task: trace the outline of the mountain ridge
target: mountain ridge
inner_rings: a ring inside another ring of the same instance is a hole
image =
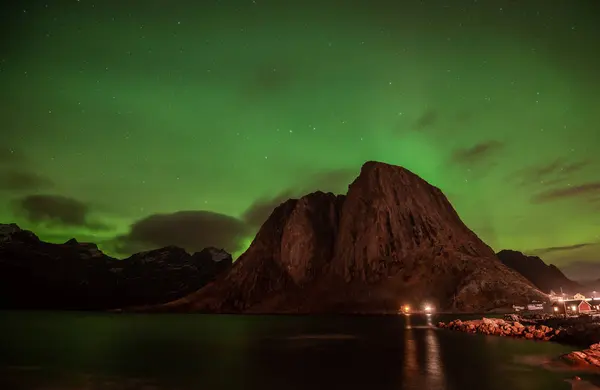
[[[518,272],[533,283],[537,287],[541,290],[547,293],[551,291],[558,292],[562,291],[572,295],[581,291],[585,288],[580,284],[567,278],[559,268],[552,264],[546,264],[539,256],[530,256],[518,251],[505,249],[498,252],[496,255],[504,264]]]
[[[21,229],[14,224],[0,224],[0,308],[103,310],[143,304],[156,304],[176,299],[200,288],[230,267],[232,262],[231,256],[225,251],[210,247],[193,254],[173,246],[142,252],[121,260],[105,255],[94,243],[80,243],[75,239],[71,239],[62,244],[55,244],[42,241],[31,231]]]

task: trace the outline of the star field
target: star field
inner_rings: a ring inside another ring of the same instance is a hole
[[[322,1],[112,1],[16,1],[2,10],[3,39],[0,63],[2,142],[0,146],[0,220],[33,230],[43,239],[59,243],[71,238],[94,242],[115,257],[172,243],[193,251],[212,244],[240,254],[273,207],[282,200],[318,189],[343,193],[365,160],[377,160],[404,166],[443,190],[468,226],[496,250],[507,248],[542,254],[543,259],[563,266],[574,261],[600,262],[600,94],[599,6],[596,1],[530,1],[525,5],[506,0],[370,2]]]

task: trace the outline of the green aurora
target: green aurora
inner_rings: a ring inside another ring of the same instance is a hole
[[[576,260],[600,262],[600,45],[599,6],[597,1],[530,1],[521,6],[514,1],[417,1],[391,2],[305,1],[99,1],[17,1],[2,12],[3,41],[0,68],[2,141],[0,145],[0,219],[34,231],[43,239],[61,243],[71,237],[98,243],[101,249],[115,256],[168,244],[182,245],[191,251],[207,245],[223,246],[237,255],[247,247],[268,210],[283,199],[319,189],[342,194],[367,159],[405,166],[445,192],[465,222],[496,250],[507,248],[539,254],[560,266]]]

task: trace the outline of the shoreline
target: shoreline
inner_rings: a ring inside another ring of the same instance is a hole
[[[437,328],[476,334],[549,342],[554,342],[571,346],[584,348],[559,356],[556,360],[567,364],[572,368],[600,372],[600,323],[589,321],[583,322],[579,318],[573,319],[550,318],[535,320],[529,320],[511,315],[505,319],[484,317],[474,320],[464,320],[457,319],[447,323],[439,322]],[[555,327],[548,326],[547,323],[556,323]]]

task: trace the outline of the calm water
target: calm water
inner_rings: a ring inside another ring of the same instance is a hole
[[[564,379],[574,376],[572,372],[549,371],[538,366],[519,363],[523,357],[554,357],[573,349],[562,345],[459,333],[432,328],[430,323],[449,319],[438,317],[314,317],[173,315],[135,315],[35,312],[0,312],[0,389],[67,389],[258,389],[262,390],[325,389],[363,390],[392,389],[399,390],[420,389],[508,389],[547,390],[572,388]]]

